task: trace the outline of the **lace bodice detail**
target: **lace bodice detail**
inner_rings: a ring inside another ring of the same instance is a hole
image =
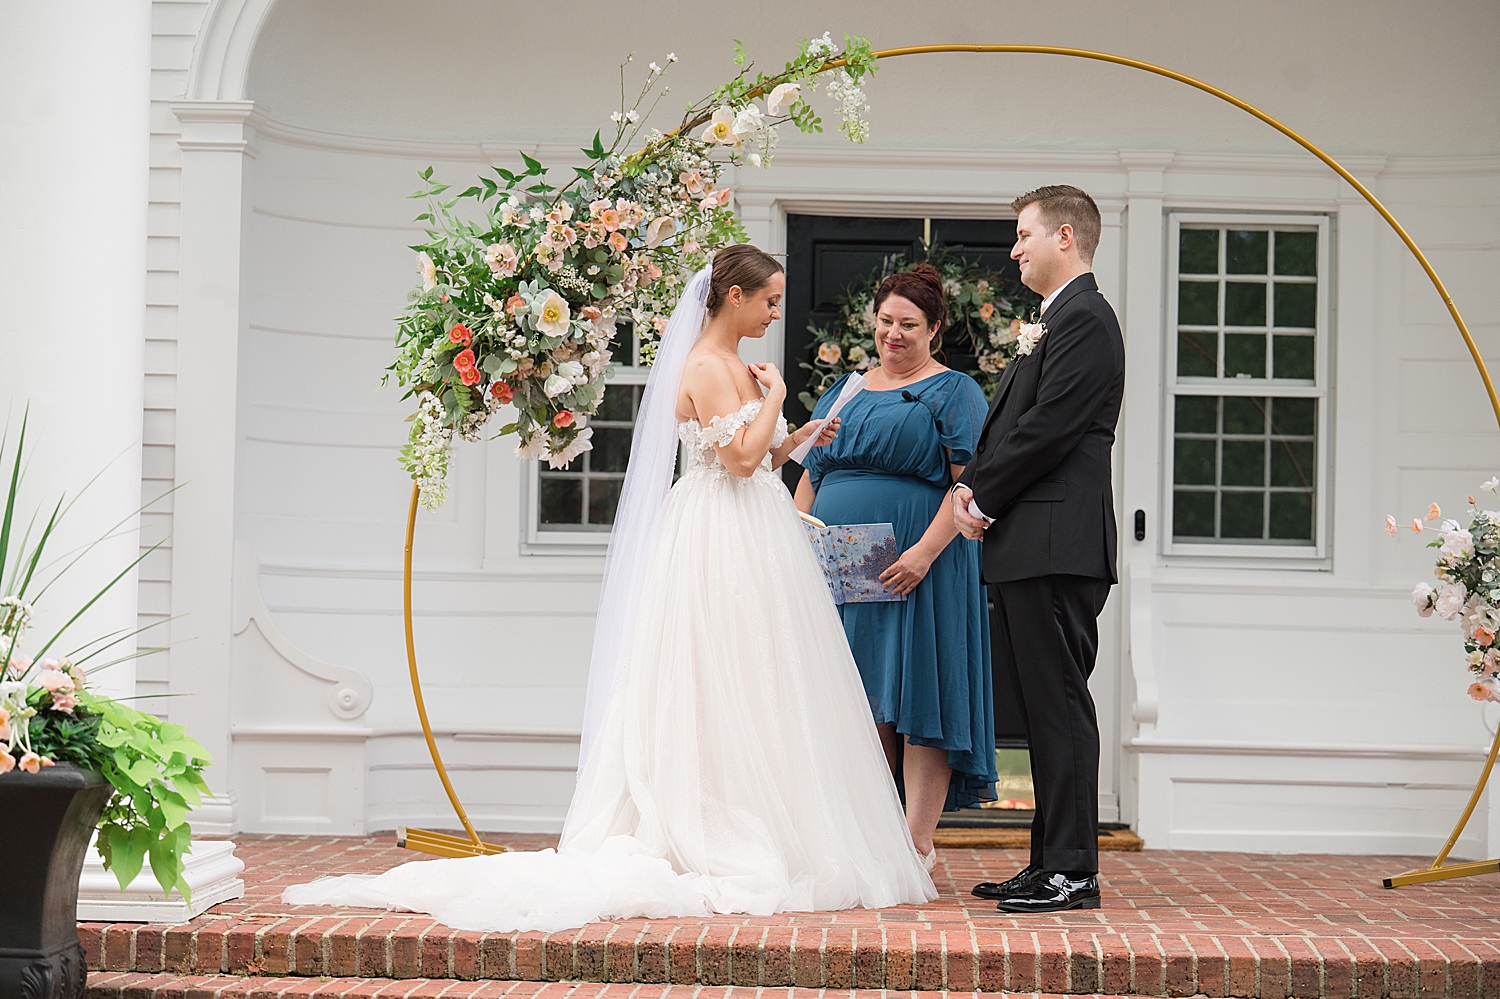
[[[740,429],[750,424],[760,412],[764,400],[753,400],[743,405],[737,412],[713,418],[705,428],[695,418],[678,423],[678,437],[686,446],[682,471],[684,475],[699,467],[727,471],[719,460],[715,447],[728,445]],[[778,413],[776,427],[772,440],[772,449],[783,443],[788,435],[785,417]],[[761,464],[761,469],[771,471],[771,458],[768,452]]]

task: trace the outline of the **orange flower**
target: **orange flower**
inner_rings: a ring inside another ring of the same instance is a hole
[[[24,771],[33,774],[38,773],[41,766],[41,757],[30,751],[26,751],[19,761],[18,766]]]
[[[1471,698],[1477,701],[1486,701],[1492,699],[1492,694],[1489,686],[1481,682],[1475,682],[1470,685],[1468,689],[1468,693]]]
[[[981,319],[988,321],[994,313],[995,309],[993,303],[987,303],[982,304],[979,312]]]
[[[459,372],[461,382],[466,386],[472,386],[478,383],[481,379],[481,375],[477,368],[470,367]]]
[[[491,394],[497,398],[502,404],[508,404],[512,401],[514,392],[511,386],[503,381],[496,381],[491,387]]]
[[[524,298],[518,294],[514,294],[511,298],[507,300],[505,308],[507,312],[513,315],[520,309],[527,308],[527,306]]]
[[[625,236],[621,233],[616,231],[609,236],[608,245],[616,252],[623,252],[626,248],[628,244]]]
[[[1421,519],[1413,519],[1411,526],[1411,530],[1415,533],[1421,533],[1423,529]]]
[[[4,774],[10,772],[15,766],[15,760],[5,749],[0,749],[0,774]]]
[[[575,418],[573,412],[566,410],[560,410],[554,417],[552,423],[559,428],[565,428],[571,426],[574,422]]]
[[[453,366],[461,373],[474,369],[476,364],[476,359],[472,349],[465,349],[453,358]]]
[[[460,323],[453,326],[449,332],[449,338],[451,342],[467,347],[471,344],[472,338],[471,331],[464,325]]]
[[[1385,533],[1392,537],[1396,537],[1398,530],[1398,525],[1393,516],[1387,515],[1385,522]]]
[[[1438,519],[1441,515],[1441,511],[1439,505],[1434,502],[1430,504],[1429,509],[1424,519],[1430,522]]]
[[[1482,647],[1490,646],[1493,642],[1495,637],[1494,632],[1487,628],[1481,626],[1474,629],[1473,637],[1476,643]]]

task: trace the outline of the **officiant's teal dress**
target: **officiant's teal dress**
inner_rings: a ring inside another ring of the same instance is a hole
[[[914,744],[946,749],[953,774],[946,807],[961,808],[995,798],[996,769],[988,608],[981,578],[980,543],[956,536],[905,602],[847,603],[838,609],[877,724],[891,724]],[[811,514],[828,524],[892,523],[901,550],[914,546],[926,532],[952,485],[949,465],[971,461],[988,407],[981,389],[969,375],[947,370],[896,391],[861,391],[841,410],[841,429],[832,444],[811,450],[804,465],[817,496]],[[831,407],[843,386],[843,377],[824,393],[812,415],[822,417]]]

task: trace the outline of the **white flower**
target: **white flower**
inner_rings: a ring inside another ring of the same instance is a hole
[[[418,272],[422,280],[424,292],[429,292],[435,289],[437,285],[435,265],[429,255],[424,251],[419,251],[417,255],[417,262]]]
[[[573,439],[562,451],[548,454],[548,463],[551,468],[556,469],[565,467],[580,454],[592,449],[591,438],[593,432],[591,428],[584,428],[578,432]]]
[[[763,166],[763,161],[760,154],[752,152],[748,156],[748,161],[750,165],[758,168]]]
[[[653,74],[661,72],[661,68],[656,62],[652,61],[648,65]]]
[[[493,275],[500,277],[508,277],[515,274],[517,266],[517,251],[509,242],[492,244],[485,248],[483,256]],[[504,310],[502,302],[496,311]]]
[[[822,37],[809,40],[807,51],[809,55],[814,57],[831,55],[837,51],[837,45],[832,40],[829,32],[825,31]]]
[[[578,361],[567,361],[558,365],[556,374],[567,380],[573,385],[577,385],[587,380],[583,364]]]
[[[555,398],[570,391],[573,386],[572,382],[561,374],[555,372],[548,377],[544,385],[544,391],[548,398]]]
[[[1491,491],[1496,491],[1500,486],[1500,477],[1493,477],[1481,484],[1481,489]]]
[[[1442,544],[1439,550],[1443,555],[1452,558],[1465,558],[1473,555],[1474,551],[1473,538],[1470,532],[1461,528],[1457,522],[1450,520],[1445,520],[1442,525]]]
[[[773,116],[781,114],[788,110],[800,97],[800,84],[793,82],[780,84],[772,90],[767,101],[767,113]]]
[[[623,113],[616,111],[611,113],[610,117],[613,122],[617,124],[621,123],[624,118]]]
[[[569,330],[570,308],[566,300],[555,291],[550,291],[547,295],[533,304],[533,311],[536,317],[536,327],[538,331],[548,335],[565,335]]]
[[[668,63],[673,63],[678,61],[678,57],[673,53],[669,53],[667,56]]]
[[[755,136],[762,130],[764,124],[761,112],[755,103],[751,102],[739,111],[733,120],[732,131],[737,142],[742,142]]]
[[[664,215],[654,219],[647,225],[646,246],[654,249],[675,233],[677,222],[670,216]]]
[[[1435,610],[1442,619],[1452,621],[1462,613],[1467,596],[1467,592],[1462,583],[1448,583],[1438,590],[1434,605]]]
[[[516,449],[516,459],[521,460],[537,460],[550,448],[550,439],[545,429],[537,429],[530,438],[523,439]]]
[[[32,606],[17,597],[9,596],[0,599],[0,634],[15,639],[29,626],[33,611]]]
[[[829,94],[841,103],[841,119],[840,128],[852,142],[863,143],[869,136],[869,125],[863,118],[863,114],[869,107],[862,89],[846,70],[840,69],[834,73],[828,88]]]
[[[721,145],[732,145],[738,141],[734,133],[735,112],[730,106],[724,106],[717,109],[701,136],[701,141],[708,143],[715,143]]]
[[[626,113],[626,120],[633,125],[639,121],[639,113],[633,109]]]
[[[1016,337],[1018,355],[1023,356],[1029,355],[1046,332],[1046,326],[1042,323],[1034,323],[1030,324],[1021,324]]]
[[[1426,582],[1419,582],[1411,593],[1411,600],[1421,617],[1430,617],[1433,612],[1434,588]]]

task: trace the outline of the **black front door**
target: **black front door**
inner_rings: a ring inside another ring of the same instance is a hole
[[[785,301],[785,350],[782,367],[789,391],[785,410],[788,421],[799,424],[811,416],[797,398],[807,388],[808,372],[798,365],[809,360],[814,341],[808,325],[823,327],[838,316],[838,302],[847,287],[877,269],[886,257],[899,254],[913,261],[924,257],[924,239],[935,249],[946,249],[983,265],[993,273],[1017,274],[1016,265],[1008,256],[1015,241],[1015,220],[910,219],[790,215],[788,219],[786,296]],[[949,339],[944,344],[941,358],[949,367],[968,372],[975,367],[970,345]],[[789,484],[796,483],[789,465]]]
[[[811,416],[796,396],[807,388],[808,372],[798,365],[809,360],[814,341],[808,326],[826,326],[838,316],[840,299],[848,285],[869,275],[890,255],[901,254],[911,261],[924,257],[924,239],[935,249],[944,248],[983,265],[993,273],[1018,276],[1017,264],[1008,257],[1017,237],[1015,220],[996,220],[867,218],[789,215],[787,236],[785,316],[785,348],[782,369],[788,388],[785,413],[790,422],[801,424]],[[1017,706],[997,690],[995,708],[997,745],[1013,747],[1025,746],[1024,726]],[[969,373],[976,366],[969,344],[947,341],[940,359],[951,368]],[[803,470],[793,462],[783,466],[784,481],[794,490]]]

